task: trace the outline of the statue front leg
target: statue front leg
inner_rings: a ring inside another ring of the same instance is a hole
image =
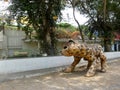
[[[100,57],[101,61],[101,72],[106,72],[106,57],[103,53]]]
[[[87,70],[90,68],[93,62],[92,61],[88,61],[87,68]]]
[[[75,66],[79,63],[81,58],[79,57],[75,57],[74,55],[74,60],[72,64],[63,71],[67,73],[74,71]]]
[[[89,67],[87,72],[85,76],[90,77],[95,75],[96,69],[96,62],[94,60],[92,63],[91,61],[91,66]]]

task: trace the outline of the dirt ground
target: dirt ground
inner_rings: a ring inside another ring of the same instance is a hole
[[[12,80],[0,83],[0,90],[120,90],[120,58],[119,60],[115,60],[108,64],[108,68],[106,73],[97,72],[95,76],[93,77],[86,77],[84,76],[86,72],[85,70],[81,70],[85,68],[77,68],[75,72],[71,73],[67,73],[59,72],[52,73],[45,75],[34,77],[29,78],[25,78],[14,80]]]

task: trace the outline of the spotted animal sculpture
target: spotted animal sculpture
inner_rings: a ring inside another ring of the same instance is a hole
[[[101,45],[97,44],[86,44],[82,43],[82,44],[76,42],[72,40],[69,40],[62,50],[61,53],[62,55],[67,56],[73,56],[74,58],[74,60],[72,64],[63,71],[68,72],[72,72],[77,64],[80,62],[81,58],[82,58],[87,61],[88,61],[87,70],[86,76],[94,76],[97,68],[98,67],[97,62],[99,61],[101,64],[101,70],[102,72],[106,72],[106,57],[104,53]]]

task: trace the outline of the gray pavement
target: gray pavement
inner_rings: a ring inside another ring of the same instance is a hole
[[[76,68],[75,72],[71,73],[64,73],[58,70],[57,72],[47,73],[49,74],[39,75],[40,74],[33,76],[35,77],[30,77],[28,74],[28,77],[23,77],[15,79],[14,76],[16,76],[15,74],[10,76],[14,78],[14,80],[8,79],[1,81],[0,86],[0,90],[120,90],[120,59],[115,59],[117,60],[111,61],[108,64],[108,68],[106,73],[102,73],[98,71],[94,77],[84,77],[84,76],[86,72],[84,69],[84,67]],[[4,76],[5,77],[9,75]],[[1,76],[0,80],[2,78]],[[52,71],[51,68],[50,70]]]

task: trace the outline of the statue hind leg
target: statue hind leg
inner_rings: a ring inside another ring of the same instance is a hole
[[[100,55],[101,65],[101,72],[106,72],[106,61],[107,59],[105,55],[103,54]]]

